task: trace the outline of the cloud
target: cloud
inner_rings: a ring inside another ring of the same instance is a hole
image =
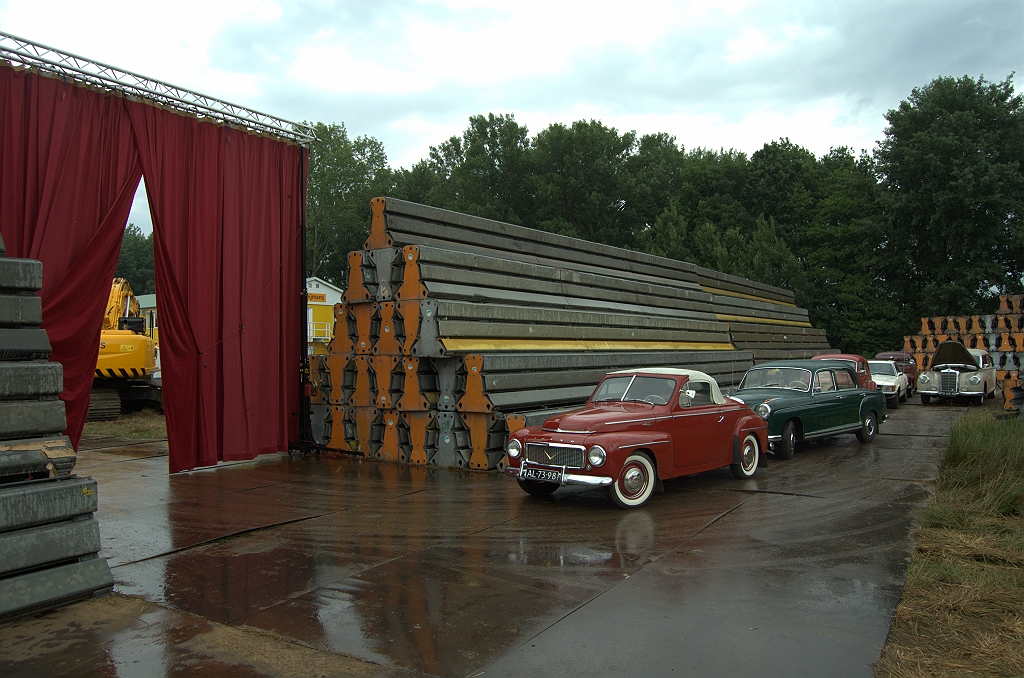
[[[883,136],[885,112],[938,75],[983,75],[998,81],[1014,70],[1024,75],[1024,14],[1018,0],[971,2],[937,0],[884,3],[791,1],[787,2],[536,2],[496,3],[461,0],[438,2],[353,1],[152,3],[0,2],[0,26],[7,31],[292,120],[344,122],[352,135],[368,134],[382,140],[393,164],[407,166],[426,155],[430,147],[465,128],[469,115],[511,111],[535,133],[551,123],[593,117],[624,130],[671,133],[687,146],[732,147],[750,152],[784,135],[820,155],[838,144],[867,149]]]

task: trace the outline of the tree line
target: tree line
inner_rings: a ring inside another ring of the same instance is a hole
[[[307,205],[307,272],[340,284],[345,282],[348,251],[360,248],[369,226],[369,199],[384,195],[681,260],[794,290],[797,304],[808,309],[812,324],[825,329],[834,348],[870,355],[902,346],[902,336],[918,332],[920,316],[994,312],[998,295],[1024,290],[1024,115],[1021,96],[1015,95],[1010,76],[1000,82],[966,76],[936,78],[887,113],[884,137],[870,153],[839,147],[820,157],[786,139],[771,141],[749,156],[736,150],[684,149],[671,135],[622,133],[595,120],[550,125],[533,136],[509,114],[473,115],[466,130],[430,149],[428,157],[408,168],[390,168],[383,144],[369,136],[350,138],[344,125],[317,123],[311,149]]]

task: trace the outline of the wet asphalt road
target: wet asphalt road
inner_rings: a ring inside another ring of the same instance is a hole
[[[932,490],[947,430],[966,407],[910,404],[893,412],[874,442],[863,446],[851,434],[801,446],[794,460],[770,462],[749,481],[736,481],[727,469],[669,482],[643,509],[615,510],[600,491],[564,488],[548,500],[527,497],[511,480],[492,474],[441,471],[346,459],[305,459],[276,456],[213,470],[168,476],[160,444],[123,447],[95,440],[81,453],[77,472],[99,480],[101,534],[120,594],[143,600],[144,613],[105,612],[107,621],[96,622],[96,600],[44,617],[0,626],[0,662],[14,674],[164,675],[199,669],[210,675],[287,675],[280,663],[300,650],[315,655],[291,657],[296,666],[341,675],[533,675],[868,676],[880,654],[900,592],[920,511]],[[340,654],[350,664],[330,664]]]

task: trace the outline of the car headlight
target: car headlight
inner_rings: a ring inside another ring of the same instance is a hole
[[[510,458],[518,458],[522,451],[522,446],[520,442],[516,439],[510,439],[506,446],[506,452]]]
[[[770,405],[766,402],[758,405],[755,411],[762,419],[767,420],[772,412]]]
[[[587,457],[590,464],[595,467],[599,467],[605,463],[607,457],[606,452],[600,445],[593,445],[588,451]]]
[[[882,385],[882,390],[886,392],[893,392],[897,389],[895,385]]]
[[[930,380],[927,374],[921,374],[919,378],[919,382],[922,383],[928,383]]]
[[[972,375],[969,379],[970,383],[976,385],[980,383],[981,382],[981,378],[979,375],[975,374],[976,375]]]

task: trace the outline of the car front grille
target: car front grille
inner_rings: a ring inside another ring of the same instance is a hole
[[[943,394],[957,394],[958,377],[959,373],[955,371],[951,370],[949,371],[944,371],[940,373],[940,389]]]
[[[582,447],[527,443],[525,456],[526,460],[532,463],[554,466],[565,466],[571,468],[583,468],[585,464],[585,453]]]

